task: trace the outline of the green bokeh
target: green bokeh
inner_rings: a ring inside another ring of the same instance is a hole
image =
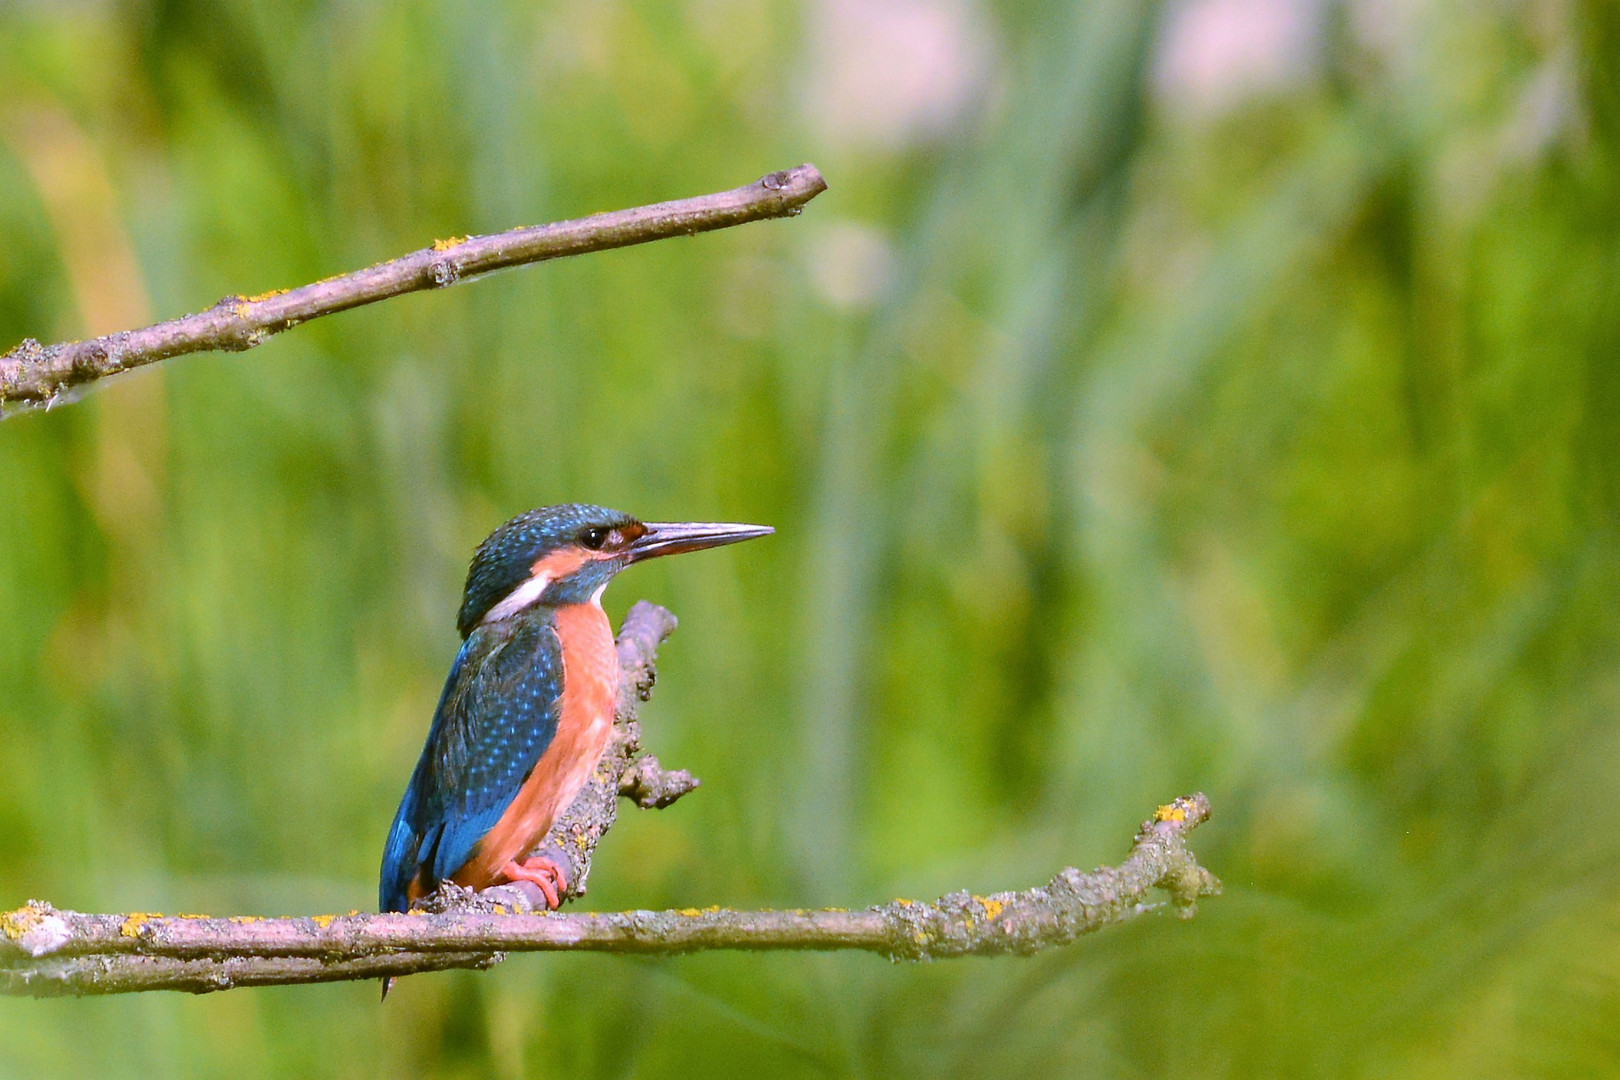
[[[625,816],[601,851],[587,907],[841,903],[1033,885],[1064,865],[1114,861],[1155,803],[1201,788],[1217,811],[1193,846],[1229,887],[1190,924],[1152,918],[1041,957],[897,967],[868,956],[517,957],[493,971],[408,978],[382,1008],[371,984],[0,1005],[0,1076],[1590,1076],[1620,1071],[1620,466],[1620,17],[1598,0],[1500,4],[1225,0],[1238,14],[1305,13],[1299,63],[1227,100],[1177,79],[1174,27],[1212,4],[887,2],[917,40],[951,22],[973,70],[931,69],[939,108],[894,121],[893,82],[859,82],[892,62],[837,31],[869,7],[849,2],[37,2],[0,3],[0,343],[81,336],[339,272],[450,237],[718,189],[809,159],[833,184],[800,218],[553,264],[321,320],[244,355],[184,357],[0,429],[0,907],[38,896],[75,909],[298,913],[371,907],[381,841],[449,664],[464,560],[490,527],[533,504],[584,498],[647,516],[771,522],[774,540],[636,569],[608,595],[615,616],[644,596],[680,614],[645,725],[651,747],[707,784],[670,811]]]

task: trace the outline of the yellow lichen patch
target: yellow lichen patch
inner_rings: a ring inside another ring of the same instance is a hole
[[[1170,821],[1181,822],[1186,821],[1186,812],[1182,807],[1176,804],[1168,804],[1159,806],[1155,814],[1155,821],[1166,822]]]
[[[285,294],[289,290],[285,289],[275,289],[244,298],[248,304],[261,302],[268,299]]]
[[[264,917],[247,915],[233,916],[228,921],[238,924],[248,924],[263,921]]]
[[[501,915],[507,914],[507,910],[505,906],[501,904],[495,904],[492,910],[494,914]]]
[[[312,916],[311,921],[319,928],[323,930],[327,929],[338,916],[329,914]]]
[[[898,898],[893,902],[902,907],[912,907],[915,901],[906,898]]]
[[[9,939],[18,940],[38,923],[40,918],[39,912],[34,908],[26,906],[0,916],[0,927]]]
[[[197,920],[210,918],[211,916],[199,913],[177,913],[174,917],[182,919]]]
[[[120,935],[129,938],[138,938],[142,926],[152,919],[162,917],[155,914],[137,912],[127,915],[120,928]]]
[[[702,909],[694,908],[684,908],[682,909],[677,909],[676,913],[684,917],[692,918],[700,916],[705,913]]]
[[[985,898],[980,901],[985,911],[987,918],[993,920],[1003,911],[1005,906],[1003,902],[993,899]]]
[[[447,251],[454,248],[467,241],[469,237],[465,236],[434,240],[432,246],[432,250],[439,252]]]

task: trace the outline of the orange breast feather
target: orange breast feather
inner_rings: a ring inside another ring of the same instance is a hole
[[[458,885],[481,889],[505,880],[500,868],[538,844],[585,784],[609,743],[617,695],[618,665],[610,624],[597,603],[585,603],[557,609],[556,630],[563,647],[563,704],[556,734],[511,804],[481,842],[471,859],[453,876]]]

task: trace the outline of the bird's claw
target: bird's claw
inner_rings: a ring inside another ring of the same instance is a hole
[[[560,907],[562,897],[568,889],[568,880],[565,871],[552,859],[538,855],[531,855],[521,862],[508,861],[500,872],[509,882],[525,881],[534,884],[542,893],[549,909],[554,910]]]

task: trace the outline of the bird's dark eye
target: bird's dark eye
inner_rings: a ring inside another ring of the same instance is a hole
[[[609,530],[597,527],[585,529],[580,536],[580,543],[585,547],[591,550],[600,550],[608,540]]]

